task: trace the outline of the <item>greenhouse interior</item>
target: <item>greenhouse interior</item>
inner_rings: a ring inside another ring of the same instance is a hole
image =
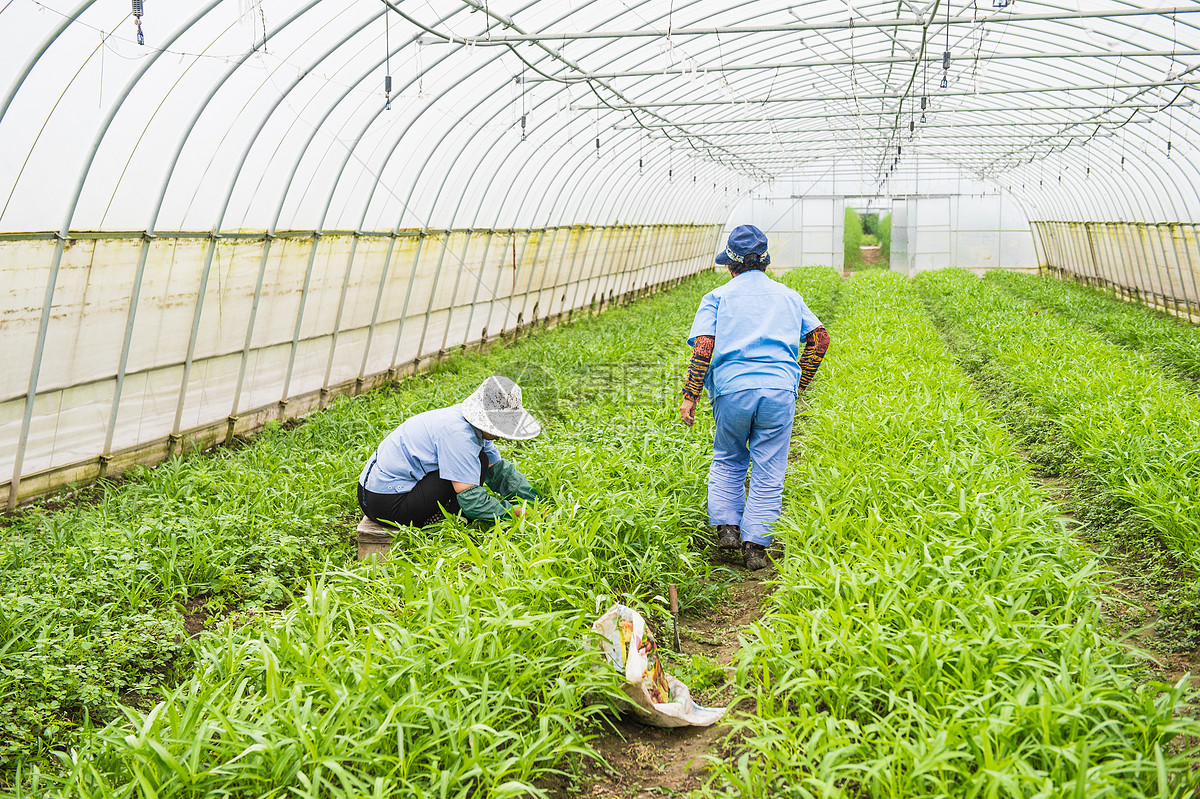
[[[342,0],[3,0],[0,4],[0,491],[0,792],[17,797],[1194,797],[1200,788],[1200,414],[1200,2],[1169,6],[1102,0],[749,0]]]

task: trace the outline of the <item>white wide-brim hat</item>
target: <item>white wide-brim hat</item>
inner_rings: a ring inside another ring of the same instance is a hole
[[[497,375],[486,378],[478,388],[462,402],[462,412],[467,421],[479,430],[505,439],[520,440],[532,439],[541,433],[541,425],[522,406],[522,395],[520,387],[507,377]]]

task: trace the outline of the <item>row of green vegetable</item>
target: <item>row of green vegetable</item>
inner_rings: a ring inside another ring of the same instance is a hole
[[[678,386],[687,354],[682,342],[700,295],[715,282],[708,276],[666,295],[484,355],[463,356],[396,390],[339,402],[294,430],[272,429],[244,447],[174,462],[105,489],[97,505],[55,514],[30,513],[8,531],[6,568],[0,570],[7,596],[25,598],[26,614],[7,620],[5,663],[28,671],[0,683],[16,708],[42,676],[40,701],[57,702],[63,720],[58,729],[9,716],[30,748],[8,750],[9,767],[45,763],[36,754],[75,745],[60,774],[39,777],[72,796],[322,795],[523,795],[543,789],[559,770],[577,768],[595,718],[615,700],[617,675],[599,668],[585,631],[593,618],[615,600],[656,615],[666,584],[677,583],[688,607],[700,612],[717,600],[722,584],[692,540],[705,528],[703,497],[711,419],[704,414],[691,432],[677,424]],[[391,559],[381,565],[347,565],[356,471],[380,438],[406,415],[458,401],[489,373],[507,373],[523,385],[527,405],[547,428],[531,446],[508,445],[510,452],[548,498],[542,515],[485,529],[449,520],[432,531],[402,535]],[[217,624],[194,643],[185,636],[178,606],[201,596]],[[78,674],[91,667],[94,673],[52,696],[50,674]],[[91,616],[125,626],[98,640],[82,620]],[[35,590],[39,567],[60,575],[53,589]],[[119,647],[139,635],[148,642],[139,654]],[[123,717],[97,731],[82,719],[109,721],[119,710]],[[69,612],[81,621],[71,626],[52,623]],[[837,276],[822,275],[830,294]]]
[[[1030,406],[1053,425],[1053,432],[1071,446],[1073,462],[1100,485],[1107,496],[1156,530],[1163,541],[1195,562],[1200,556],[1200,468],[1200,398],[1169,377],[1149,354],[1121,350],[1097,333],[1078,327],[960,269],[919,274],[914,282],[963,364],[985,383]]]
[[[690,432],[676,424],[677,386],[687,353],[680,345],[698,298],[714,281],[705,277],[677,291],[492,353],[462,357],[397,389],[339,403],[293,430],[274,429],[244,447],[177,461],[105,490],[95,505],[54,514],[32,513],[7,530],[1,560],[0,723],[17,732],[4,765],[43,765],[46,752],[75,743],[77,752],[42,782],[72,796],[527,795],[545,790],[587,756],[586,735],[616,699],[615,675],[595,667],[585,630],[606,604],[620,599],[655,617],[666,583],[679,583],[686,607],[699,613],[718,599],[721,581],[693,540],[704,532],[703,496],[712,420],[703,412]],[[833,348],[810,399],[804,456],[792,469],[783,531],[790,553],[769,617],[748,641],[737,679],[757,699],[758,713],[739,722],[738,758],[719,765],[711,790],[808,795],[1036,795],[1086,786],[1088,795],[1178,795],[1192,779],[1163,746],[1195,725],[1169,717],[1183,692],[1136,686],[1124,657],[1098,631],[1089,566],[1027,483],[1013,448],[948,359],[905,280],[882,274],[844,284],[833,270],[808,269],[785,275],[826,322],[841,291]],[[550,498],[543,515],[482,530],[454,521],[403,538],[385,565],[348,565],[356,470],[382,435],[407,414],[457,401],[494,371],[516,377],[547,433],[508,452]],[[185,636],[179,606],[203,599],[216,624],[195,642]],[[120,714],[104,731],[87,728]]]
[[[1167,750],[1175,736],[1200,732],[1196,722],[1171,716],[1186,695],[1183,688],[1138,683],[1138,673],[1126,652],[1106,638],[1097,608],[1095,563],[1060,526],[1015,447],[946,350],[910,282],[894,273],[862,273],[844,285],[831,332],[833,344],[809,404],[800,457],[789,472],[784,519],[779,528],[788,553],[768,613],[744,640],[737,676],[757,702],[755,712],[734,721],[741,750],[719,764],[708,795],[779,796],[1190,796],[1199,780],[1183,754]]]
[[[985,279],[1016,295],[1057,313],[1070,322],[1095,331],[1114,344],[1151,355],[1168,373],[1195,384],[1200,381],[1200,330],[1194,325],[1180,318],[1135,302],[1128,302],[1106,291],[1048,276],[1038,276],[1003,270],[994,270],[985,274]]]

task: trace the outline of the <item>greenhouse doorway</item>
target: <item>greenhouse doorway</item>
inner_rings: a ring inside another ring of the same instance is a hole
[[[845,197],[843,225],[844,274],[869,269],[889,269],[891,219],[890,204],[886,199],[872,197]]]

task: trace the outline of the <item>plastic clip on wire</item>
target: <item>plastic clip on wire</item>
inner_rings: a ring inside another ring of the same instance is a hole
[[[132,0],[132,13],[135,19],[135,23],[137,31],[137,41],[139,45],[144,45],[144,36],[141,24],[141,18],[144,12],[143,5],[143,0]]]

